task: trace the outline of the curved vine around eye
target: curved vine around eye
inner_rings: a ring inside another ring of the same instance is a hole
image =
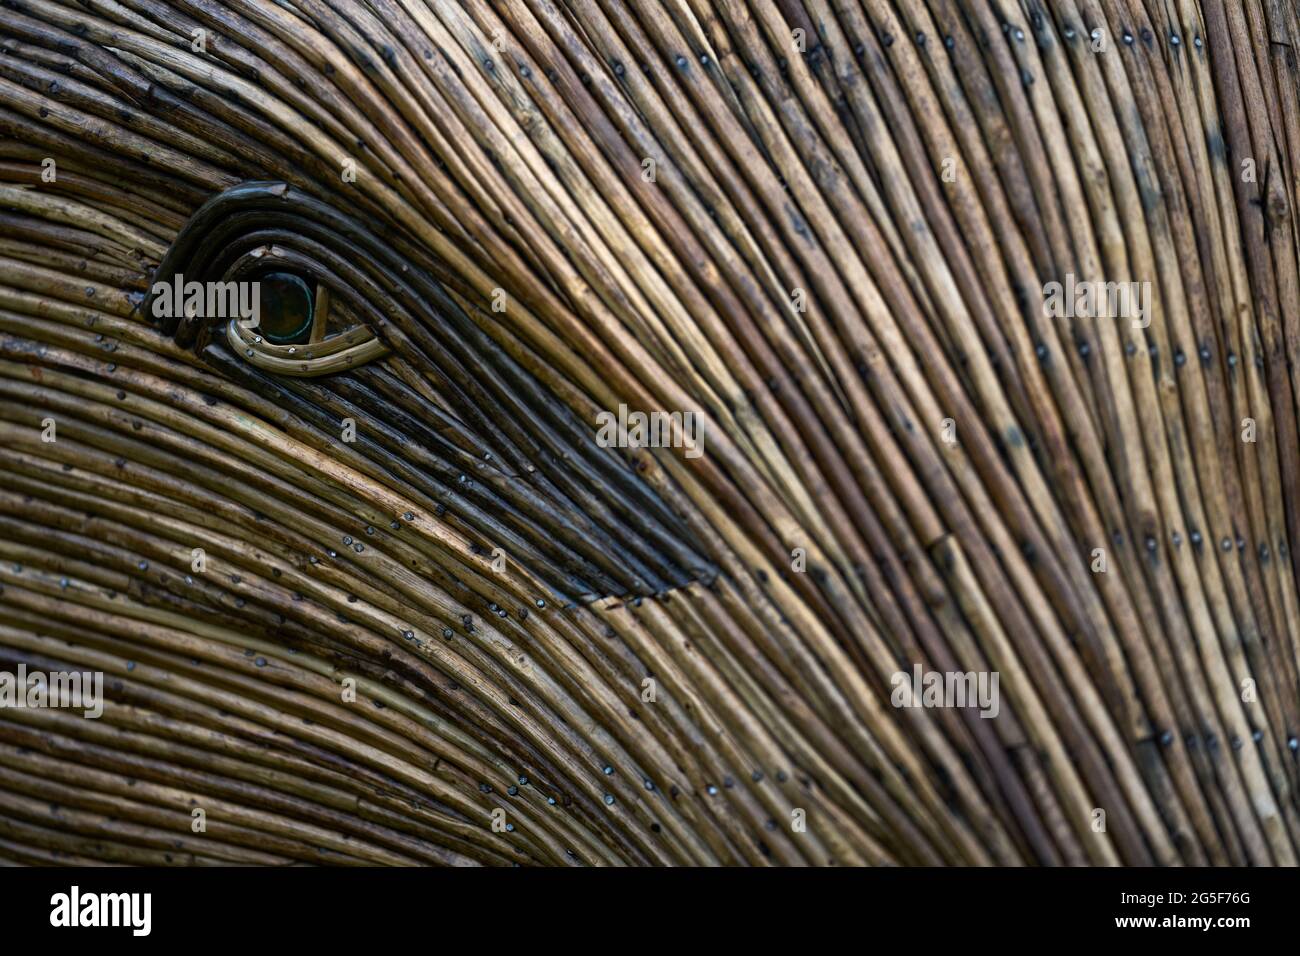
[[[201,352],[215,341],[224,342],[237,356],[260,369],[279,376],[314,377],[354,368],[387,354],[390,349],[358,315],[358,311],[371,311],[337,266],[340,254],[356,254],[348,247],[349,235],[331,233],[330,224],[312,216],[314,203],[282,183],[246,183],[213,197],[190,218],[160,264],[143,307],[178,344]]]

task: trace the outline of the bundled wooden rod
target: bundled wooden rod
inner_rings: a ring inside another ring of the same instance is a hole
[[[630,0],[294,0],[24,0],[0,21],[0,858],[27,863],[441,865],[1295,865],[1300,849],[1300,605],[1292,543],[1300,539],[1300,75],[1296,0],[1147,4],[1134,0]]]

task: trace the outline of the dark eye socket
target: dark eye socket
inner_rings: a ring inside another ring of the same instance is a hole
[[[308,283],[295,274],[286,272],[271,272],[258,277],[260,288],[260,324],[257,331],[269,342],[280,345],[298,344],[305,343],[311,334],[314,316],[314,293]]]

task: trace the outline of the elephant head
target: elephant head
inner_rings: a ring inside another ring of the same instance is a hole
[[[0,31],[0,670],[27,673],[0,714],[0,856],[26,862],[661,865],[1295,863],[1300,620],[1292,555],[1300,477],[1291,365],[1300,342],[1295,219],[1300,143],[1295,60],[1269,44],[1297,30],[1293,4],[1097,3],[782,3],[427,0],[6,0]],[[56,674],[102,680],[102,714],[59,705]]]

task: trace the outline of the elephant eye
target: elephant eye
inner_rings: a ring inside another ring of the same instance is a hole
[[[258,278],[260,323],[256,329],[268,342],[279,345],[292,345],[305,343],[314,337],[323,338],[323,326],[328,316],[320,316],[321,335],[315,336],[317,320],[313,310],[317,301],[312,289],[300,276],[286,272],[273,272]],[[328,296],[322,296],[319,301],[324,305]]]
[[[382,295],[383,279],[358,267],[349,239],[359,228],[328,207],[279,183],[249,182],[216,195],[192,215],[160,262],[151,291],[141,305],[180,346],[202,353],[210,346],[227,347],[241,360],[275,376],[316,377],[352,369],[388,354],[389,346],[375,333],[384,316],[371,304]]]
[[[256,324],[248,319],[232,319],[226,323],[226,339],[230,347],[247,362],[268,372],[297,377],[314,377],[357,367],[385,354],[388,350],[359,319],[342,297],[333,295],[328,285],[291,272],[273,271],[259,274],[249,280],[258,286],[258,312]]]

